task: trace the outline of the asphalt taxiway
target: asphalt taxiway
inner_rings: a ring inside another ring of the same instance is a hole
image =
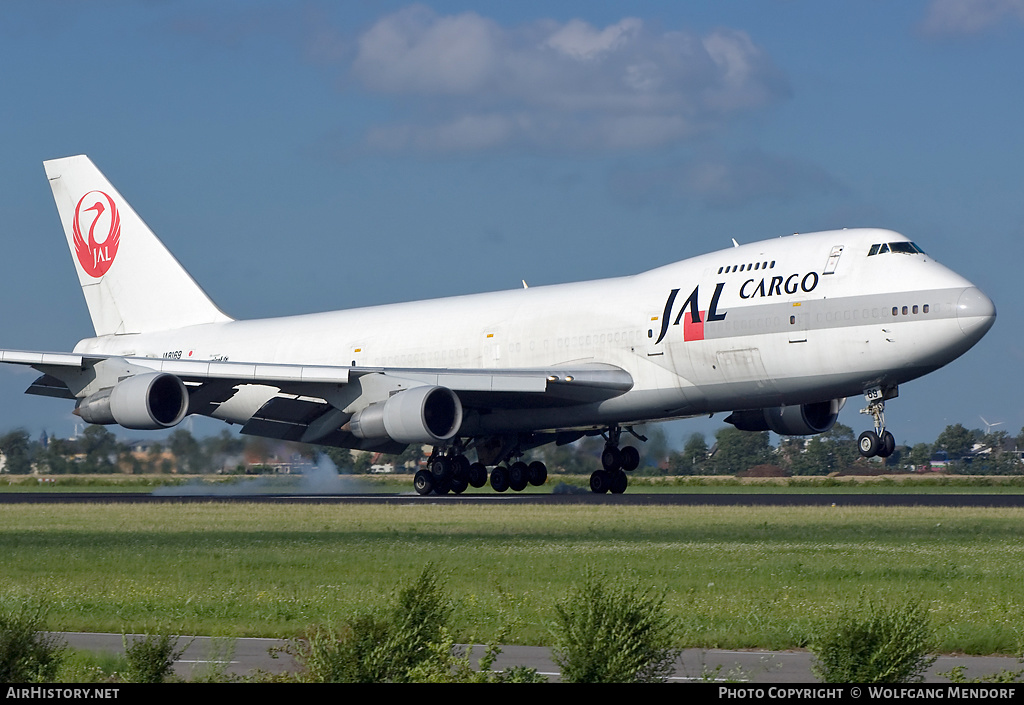
[[[671,682],[724,681],[759,683],[809,683],[815,680],[812,669],[813,655],[806,651],[742,651],[711,649],[688,649],[679,654]],[[174,666],[176,674],[186,679],[193,679],[212,670],[242,676],[252,675],[258,671],[275,674],[296,670],[295,660],[283,650],[287,643],[283,640],[260,638],[229,639],[184,636],[179,638],[178,647],[187,647]],[[951,671],[955,666],[963,666],[965,677],[975,678],[1005,670],[1020,670],[1024,665],[1013,657],[948,655],[939,657],[926,673],[925,682],[948,682],[938,674]],[[559,670],[549,648],[505,645],[493,666],[494,671],[517,666],[533,668],[553,682],[559,681]],[[130,643],[141,636],[99,633],[65,632],[57,635],[71,647],[95,652],[124,653],[124,641]],[[471,663],[475,664],[483,654],[483,647],[477,646],[470,651]]]

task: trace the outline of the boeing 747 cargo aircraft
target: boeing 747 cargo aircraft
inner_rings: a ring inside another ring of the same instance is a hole
[[[26,392],[73,400],[83,421],[149,430],[171,428],[193,413],[240,425],[243,434],[395,454],[410,444],[430,444],[434,452],[413,483],[420,494],[456,492],[490,483],[498,492],[544,483],[548,472],[543,463],[521,461],[525,450],[599,434],[606,440],[601,469],[590,478],[593,492],[622,492],[640,457],[635,447],[621,444],[636,424],[724,412],[737,428],[788,435],[817,434],[831,429],[847,397],[862,397],[875,426],[858,439],[863,456],[888,456],[896,444],[884,421],[884,402],[897,396],[898,386],[950,363],[977,343],[995,322],[995,306],[975,285],[936,261],[903,235],[883,229],[851,229],[787,236],[713,252],[631,276],[271,319],[235,320],[220,311],[87,156],[73,156],[43,163],[97,335],[79,342],[71,353],[0,350],[0,362],[29,365],[42,373]]]

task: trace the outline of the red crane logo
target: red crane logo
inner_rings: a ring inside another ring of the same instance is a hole
[[[114,200],[107,194],[101,191],[90,191],[83,196],[76,206],[73,227],[75,249],[78,260],[84,270],[93,278],[99,278],[107,272],[112,264],[117,252],[120,238],[120,215]],[[87,237],[83,237],[81,226],[83,220],[89,222]]]

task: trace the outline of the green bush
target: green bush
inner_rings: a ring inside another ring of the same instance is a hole
[[[124,674],[124,681],[131,683],[164,683],[172,673],[173,664],[180,658],[187,646],[176,649],[179,637],[167,634],[153,635],[146,634],[140,637],[134,637],[129,644],[128,636],[122,635],[127,665]]]
[[[870,602],[859,610],[843,612],[832,620],[819,624],[812,638],[810,648],[816,658],[812,668],[816,677],[823,682],[836,683],[882,683],[921,682],[925,671],[936,659],[928,656],[932,635],[926,607],[912,601],[887,608]]]
[[[313,628],[305,638],[292,641],[289,649],[304,670],[299,679],[309,682],[326,683],[364,683],[387,682],[389,656],[383,649],[383,644],[388,638],[388,624],[382,616],[371,614],[363,614],[351,618],[337,631],[325,628]]]
[[[14,604],[7,602],[0,604],[0,683],[19,683],[52,682],[65,654],[66,646],[55,636],[44,633],[46,610],[42,605],[21,602]]]
[[[603,574],[587,570],[581,585],[573,589],[565,600],[556,605],[556,619],[553,626],[554,642],[553,659],[561,667],[561,681],[578,683],[663,682],[674,671],[674,663],[680,651],[671,647],[677,631],[677,624],[668,614],[664,604],[664,595],[613,581]]]
[[[127,666],[127,662],[123,654],[107,652],[94,652],[89,650],[69,648],[56,674],[54,681],[60,683],[109,683],[120,682],[122,674]]]
[[[447,595],[438,571],[429,563],[416,580],[398,591],[393,606],[383,610],[355,615],[347,620],[337,629],[313,628],[304,639],[293,640],[285,650],[294,656],[303,669],[297,679],[309,682],[375,683],[445,682],[545,682],[534,669],[516,668],[494,673],[490,668],[501,649],[490,645],[474,670],[464,648],[455,646],[447,625],[455,607]]]
[[[966,667],[962,665],[953,667],[950,672],[938,672],[938,676],[947,678],[952,683],[1019,683],[1024,682],[1024,669],[1016,670],[1002,669],[995,673],[988,674],[974,678],[969,678],[965,675]],[[1024,664],[1024,656],[1017,661]]]
[[[987,682],[1024,682],[1024,670],[1014,671],[1007,668],[1002,669],[994,673],[989,673],[973,678],[969,678],[963,672],[967,670],[967,666],[953,666],[951,670],[936,674],[949,679],[949,682],[965,683],[974,682],[978,683]]]
[[[357,615],[351,618],[337,631],[323,628],[314,629],[307,638],[293,643],[293,653],[305,670],[303,679],[315,682],[411,682],[410,672],[424,660],[431,658],[430,645],[443,642],[443,631],[453,610],[452,602],[445,593],[437,570],[429,564],[416,580],[399,591],[394,605],[383,612]]]
[[[471,665],[467,647],[456,646],[450,637],[438,643],[430,645],[432,657],[421,662],[410,673],[412,681],[419,683],[547,683],[547,678],[532,668],[517,666],[501,671],[493,671],[492,666],[501,652],[500,648],[494,645],[487,646],[475,669]]]

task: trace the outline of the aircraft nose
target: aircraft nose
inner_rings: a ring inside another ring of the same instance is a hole
[[[965,336],[978,340],[991,328],[995,321],[996,313],[994,304],[985,294],[975,287],[967,287],[961,294],[957,303],[957,316],[959,325]]]

